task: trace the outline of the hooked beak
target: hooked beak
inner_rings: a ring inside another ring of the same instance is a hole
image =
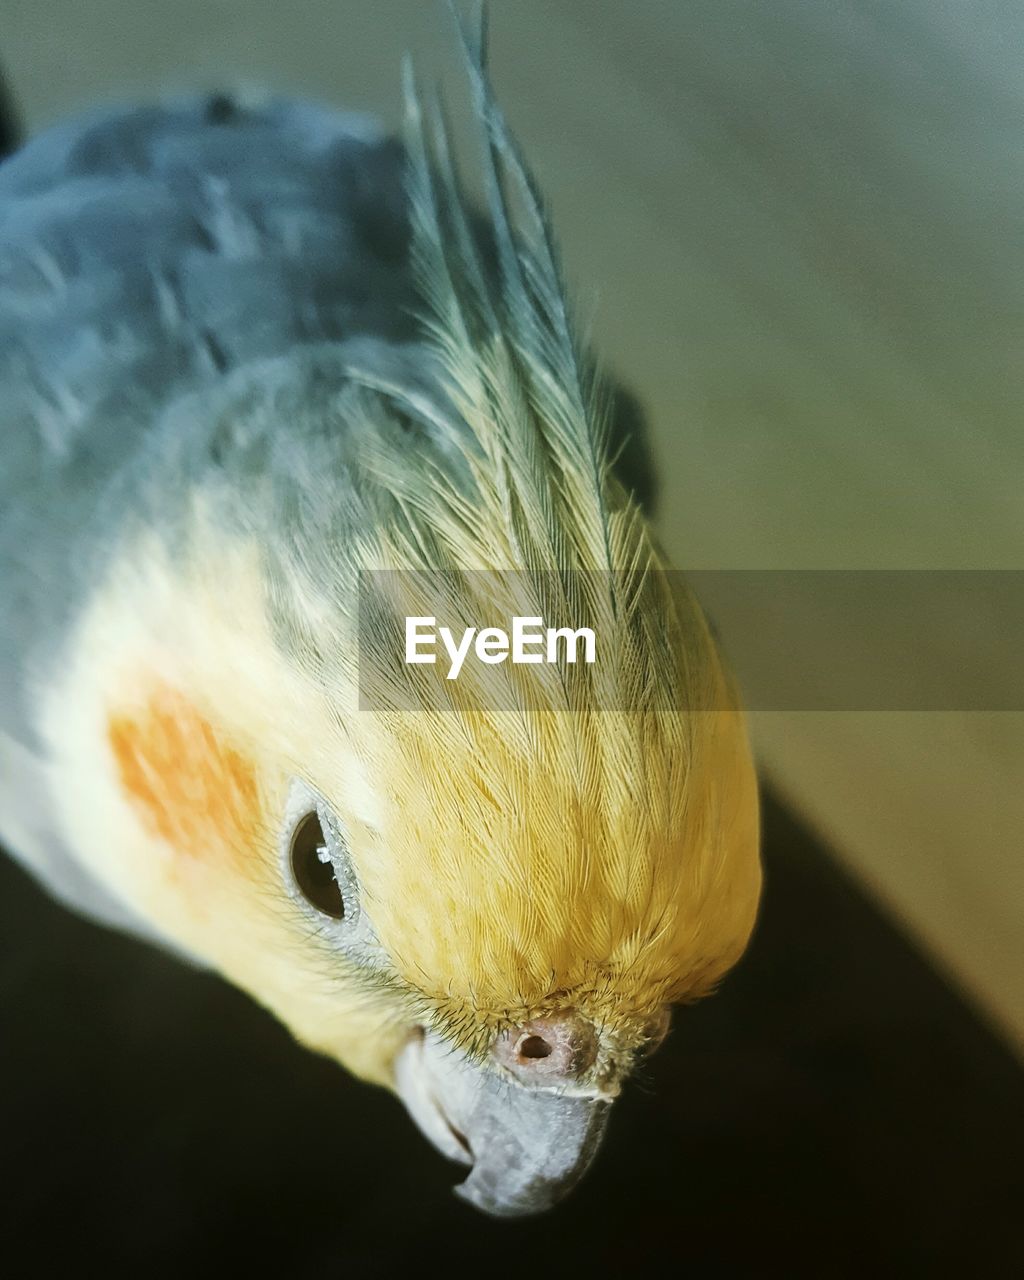
[[[495,1064],[474,1063],[433,1032],[417,1033],[400,1052],[395,1065],[396,1089],[419,1128],[445,1156],[473,1167],[455,1193],[488,1214],[504,1217],[526,1216],[551,1208],[580,1180],[595,1156],[605,1129],[612,1095],[573,1079],[585,1070],[562,1023],[542,1025],[545,1042],[532,1025],[524,1029],[517,1043],[529,1046],[517,1063],[509,1059],[509,1042],[494,1053]],[[548,1052],[533,1058],[538,1044],[548,1046]]]

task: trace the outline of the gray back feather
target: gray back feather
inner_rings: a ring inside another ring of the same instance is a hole
[[[109,541],[103,526],[128,514],[101,510],[113,479],[151,444],[148,439],[166,407],[178,396],[221,384],[227,371],[251,361],[285,355],[300,346],[376,336],[397,341],[413,333],[401,148],[364,119],[301,103],[275,103],[247,110],[222,98],[203,98],[168,107],[108,111],[53,128],[0,166],[0,575],[6,606],[0,632],[0,702],[4,728],[19,701],[22,661],[60,636],[91,576],[75,572],[74,559]],[[118,485],[118,501],[131,501],[131,492]]]

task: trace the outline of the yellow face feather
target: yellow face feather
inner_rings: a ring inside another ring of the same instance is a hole
[[[268,1006],[303,1040],[371,1079],[390,1083],[391,1057],[414,1023],[432,1018],[460,1046],[478,1052],[500,1027],[567,1005],[587,1016],[627,1053],[642,1043],[663,1004],[704,995],[739,956],[752,929],[759,889],[757,790],[742,715],[730,707],[726,678],[709,648],[701,679],[717,682],[717,710],[595,711],[467,712],[458,717],[429,711],[382,714],[358,710],[355,686],[326,688],[289,662],[274,642],[266,614],[267,589],[254,548],[228,543],[197,517],[190,555],[175,565],[150,538],[129,547],[86,616],[64,685],[52,691],[44,714],[67,839],[83,862],[170,939],[221,971]],[[288,779],[302,776],[326,798],[346,830],[365,904],[394,972],[377,990],[356,979],[309,935],[308,923],[290,906],[281,881],[279,845]]]
[[[524,725],[510,716],[480,713],[453,733],[450,718],[411,714],[386,730],[369,729],[381,781],[381,821],[377,829],[360,828],[356,843],[369,909],[401,975],[427,995],[459,1039],[467,1040],[556,1007],[572,1006],[604,1028],[627,1031],[667,1003],[704,995],[740,955],[752,926],[759,884],[756,790],[739,714],[709,713],[688,750],[672,738],[687,731],[671,719],[640,721],[628,712],[607,711],[580,718],[538,711]]]
[[[273,643],[266,617],[264,584],[253,548],[225,541],[197,514],[190,553],[179,561],[149,534],[130,538],[81,621],[62,678],[41,697],[39,714],[64,842],[79,862],[168,942],[216,969],[273,1011],[305,1043],[340,1060],[358,1075],[390,1084],[393,1056],[410,1027],[408,1010],[387,992],[375,999],[316,938],[285,892],[280,865],[280,844],[289,779],[300,774],[321,787],[346,779],[355,813],[367,813],[350,747],[332,748],[333,725],[324,693],[286,663]]]
[[[480,547],[502,546],[500,506],[480,511],[474,547],[438,540],[433,545],[471,556],[472,572],[441,575],[407,571],[417,561],[414,547],[377,549],[376,567],[405,565],[406,573],[388,573],[380,589],[400,615],[439,612],[450,604],[476,619],[541,612],[538,595],[566,608],[565,586],[580,617],[596,625],[600,657],[592,673],[564,667],[560,675],[577,682],[575,695],[535,666],[464,668],[453,685],[441,665],[408,667],[387,662],[399,644],[393,630],[377,628],[360,642],[362,706],[353,729],[353,746],[374,786],[373,821],[364,823],[347,811],[344,791],[326,792],[351,831],[369,911],[402,979],[426,997],[438,1022],[460,1047],[482,1051],[498,1028],[571,1006],[627,1047],[638,1040],[663,1005],[706,995],[743,952],[754,922],[760,889],[758,793],[743,715],[702,613],[674,575],[661,573],[643,523],[630,525],[642,573],[560,575],[480,571]]]

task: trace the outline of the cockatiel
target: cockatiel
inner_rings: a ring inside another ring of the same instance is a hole
[[[442,115],[407,79],[404,146],[365,119],[295,100],[249,105],[223,95],[79,118],[41,135],[0,167],[0,591],[0,840],[66,904],[216,969],[277,1015],[301,1042],[397,1094],[438,1149],[472,1168],[459,1193],[493,1215],[528,1214],[553,1204],[585,1171],[630,1068],[665,1035],[669,1005],[706,995],[741,954],[753,926],[760,886],[757,790],[743,717],[700,607],[672,577],[619,463],[621,448],[589,356],[576,340],[546,214],[489,86],[482,28],[460,31],[482,138],[484,215],[463,198]],[[482,628],[514,616],[544,617],[597,633],[594,665],[480,665],[455,680],[390,648],[404,616],[443,616]]]

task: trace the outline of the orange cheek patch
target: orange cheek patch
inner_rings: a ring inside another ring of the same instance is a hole
[[[254,764],[228,744],[184,696],[168,686],[158,686],[141,709],[109,718],[108,735],[123,789],[147,828],[170,844],[177,851],[199,858],[220,853],[242,857],[250,850],[261,824]]]

